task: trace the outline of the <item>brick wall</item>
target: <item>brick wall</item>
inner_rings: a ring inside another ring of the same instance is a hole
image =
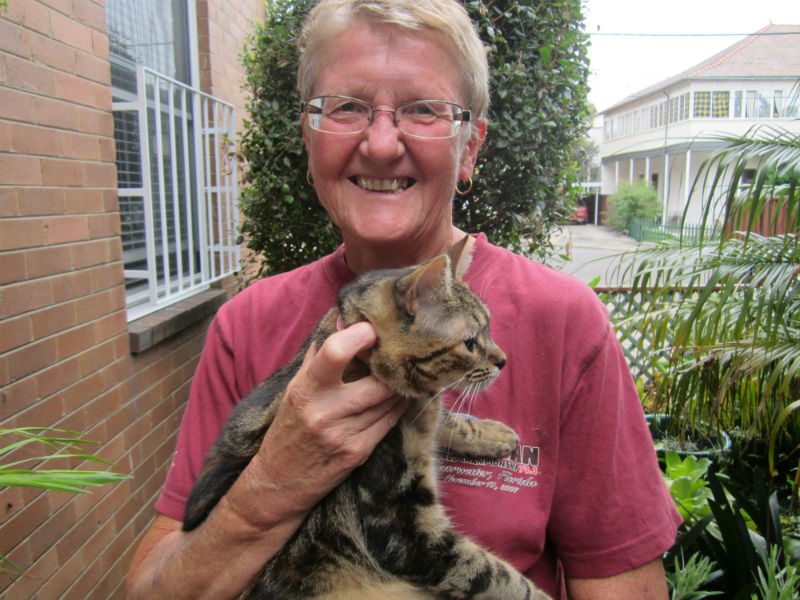
[[[135,479],[78,496],[20,488],[0,489],[0,552],[26,571],[23,577],[11,572],[0,574],[0,598],[122,598],[122,584],[135,544],[153,516],[152,502],[162,483],[192,375],[204,338],[208,318],[189,326],[143,353],[132,355],[126,313],[118,211],[105,8],[105,0],[10,0],[7,10],[0,9],[0,427],[43,425],[84,431],[97,444],[88,449],[115,463],[115,470],[132,474]],[[251,20],[263,12],[263,2],[252,0],[232,19],[227,3],[217,0],[220,10],[198,2],[199,31],[211,32],[206,41],[205,89],[236,104],[240,121],[244,112],[237,59]]]

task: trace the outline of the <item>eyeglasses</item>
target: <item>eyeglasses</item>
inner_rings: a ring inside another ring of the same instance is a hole
[[[301,111],[308,115],[308,122],[312,129],[320,132],[338,134],[354,134],[364,132],[372,122],[376,112],[392,112],[394,124],[402,133],[418,138],[429,139],[447,139],[457,135],[463,122],[470,122],[471,112],[454,103],[441,100],[419,100],[403,104],[393,109],[375,108],[366,102],[355,98],[344,96],[319,96],[301,104]]]

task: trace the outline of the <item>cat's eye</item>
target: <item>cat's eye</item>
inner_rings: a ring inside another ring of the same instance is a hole
[[[473,352],[477,344],[477,337],[473,337],[468,339],[464,340],[464,343],[466,347],[469,352]]]

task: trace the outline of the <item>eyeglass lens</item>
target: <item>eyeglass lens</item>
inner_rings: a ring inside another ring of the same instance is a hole
[[[311,99],[306,108],[312,128],[320,131],[334,133],[357,133],[365,130],[377,112],[393,112],[396,125],[404,133],[414,136],[428,138],[448,138],[456,134],[463,119],[464,111],[456,105],[443,101],[418,101],[402,105],[393,111],[386,109],[374,109],[365,102],[347,97],[325,96]]]

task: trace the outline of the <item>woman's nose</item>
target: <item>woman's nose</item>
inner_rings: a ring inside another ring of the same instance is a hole
[[[360,145],[361,152],[371,159],[377,162],[391,162],[404,154],[405,148],[401,133],[395,124],[393,112],[380,110],[374,113],[372,121],[365,131],[365,136]]]

